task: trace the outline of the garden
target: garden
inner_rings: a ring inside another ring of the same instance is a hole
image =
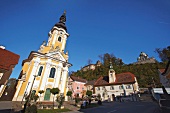
[[[99,101],[95,103],[91,103],[92,97],[92,93],[91,91],[87,91],[86,94],[86,96],[82,98],[77,97],[73,98],[70,96],[72,96],[72,92],[70,91],[68,91],[66,95],[71,99],[67,102],[64,102],[65,98],[63,94],[61,92],[59,95],[60,90],[57,88],[52,88],[51,90],[50,88],[50,93],[53,94],[53,102],[46,101],[41,101],[40,99],[41,95],[45,92],[42,90],[38,91],[39,95],[39,96],[32,91],[30,94],[30,95],[25,96],[25,101],[26,99],[24,106],[23,112],[26,113],[49,113],[66,112],[71,111],[73,109],[77,109],[75,110],[81,109],[85,109],[89,108],[96,107],[102,104],[99,98]],[[63,103],[68,103],[64,105],[63,104]],[[100,96],[99,97],[100,99]]]

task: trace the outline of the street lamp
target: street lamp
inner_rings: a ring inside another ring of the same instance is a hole
[[[28,99],[27,99],[25,104],[24,105],[24,113],[26,108],[26,107],[30,100],[30,98],[32,94],[32,88],[35,80],[37,76],[38,75],[33,75],[34,77],[30,90],[28,97]]]

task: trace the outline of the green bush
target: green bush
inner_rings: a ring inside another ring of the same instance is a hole
[[[78,104],[81,100],[81,98],[76,97],[75,100],[75,104]]]
[[[33,105],[27,107],[25,113],[37,113],[37,106],[33,104]]]
[[[59,95],[58,97],[57,95],[57,100],[55,100],[59,103],[58,108],[60,109],[63,104],[64,100],[65,97],[63,95]]]
[[[34,95],[33,98],[34,102],[36,102],[38,100],[39,96],[38,95]]]

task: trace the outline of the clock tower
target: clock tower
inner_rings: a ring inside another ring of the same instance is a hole
[[[116,79],[115,72],[113,69],[112,62],[110,62],[109,77],[109,83],[114,83]]]

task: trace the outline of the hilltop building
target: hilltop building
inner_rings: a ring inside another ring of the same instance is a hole
[[[10,97],[11,99],[11,95],[13,98],[13,94],[12,96],[11,93],[7,93],[5,90],[8,82],[8,80],[16,64],[18,64],[19,58],[20,56],[10,51],[6,50],[4,46],[0,46],[0,100],[11,100]]]
[[[101,66],[102,63],[98,60],[96,63],[97,64],[90,64],[85,66],[80,70],[84,71],[91,70],[95,70],[95,68]]]
[[[67,86],[68,72],[68,68],[73,65],[69,63],[68,62],[68,52],[65,52],[65,48],[67,39],[68,39],[69,35],[67,32],[67,28],[65,24],[66,20],[66,13],[65,11],[61,17],[60,16],[59,22],[54,25],[50,31],[48,35],[49,36],[48,41],[46,44],[45,40],[38,51],[31,51],[27,59],[23,60],[22,65],[22,69],[18,79],[19,79],[18,83],[16,89],[17,87],[15,94],[13,98],[13,101],[23,101],[25,98],[25,96],[31,93],[37,94],[40,96],[40,100],[45,101],[53,101],[53,96],[50,92],[51,87],[52,88],[59,88],[60,92],[60,94],[62,94],[66,97],[67,90],[68,90]],[[40,95],[37,91],[44,90],[44,93]]]
[[[96,95],[100,95],[103,101],[104,100],[108,100],[108,98],[110,98],[112,102],[115,98],[115,97],[122,96],[132,95],[137,93],[139,90],[138,83],[136,78],[135,75],[129,72],[122,73],[118,74],[115,74],[115,70],[114,72],[113,67],[111,63],[110,64],[110,68],[108,74],[108,76],[102,76],[97,79],[94,84],[94,88],[95,92]]]
[[[154,57],[150,57],[150,59],[147,54],[143,52],[142,51],[137,59],[137,62],[133,63],[134,64],[139,64],[152,63],[156,63],[156,61]]]

